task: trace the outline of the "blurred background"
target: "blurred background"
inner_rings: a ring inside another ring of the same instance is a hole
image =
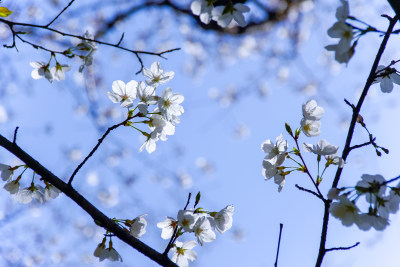
[[[326,51],[324,46],[337,42],[326,34],[336,20],[335,13],[340,1],[282,0],[242,1],[252,10],[244,15],[249,25],[241,29],[234,23],[224,30],[215,24],[204,25],[190,11],[190,1],[102,1],[88,0],[74,2],[51,27],[80,36],[87,30],[97,39],[116,44],[125,33],[120,46],[138,50],[159,52],[175,48],[182,49],[164,55],[166,59],[149,55],[141,55],[145,68],[159,60],[164,71],[175,71],[175,77],[157,90],[169,87],[185,96],[184,112],[174,134],[165,142],[158,142],[155,153],[139,152],[144,137],[129,127],[118,128],[109,135],[95,154],[75,177],[73,187],[109,217],[131,219],[147,212],[147,233],[140,239],[158,251],[163,251],[167,244],[156,225],[167,216],[176,218],[177,211],[185,206],[189,192],[202,194],[200,206],[209,211],[218,211],[230,204],[234,205],[233,227],[214,241],[194,248],[199,258],[189,266],[273,266],[275,258],[280,223],[284,224],[280,251],[279,266],[313,266],[317,257],[322,222],[323,206],[318,199],[295,188],[295,184],[308,188],[313,187],[305,175],[298,173],[288,175],[284,189],[279,194],[273,180],[265,181],[261,173],[264,154],[260,144],[267,139],[274,140],[282,132],[292,148],[294,144],[285,131],[284,122],[297,129],[302,118],[301,107],[304,102],[314,98],[325,110],[321,136],[312,138],[302,137],[301,142],[316,143],[323,138],[338,146],[341,154],[352,112],[343,99],[355,103],[364,85],[382,38],[378,33],[367,34],[359,40],[354,56],[347,65],[337,63],[332,52]],[[143,74],[135,74],[142,67],[135,55],[115,48],[99,45],[92,64],[79,73],[82,59],[57,56],[58,62],[72,66],[64,81],[50,83],[45,79],[35,80],[31,78],[31,61],[49,61],[50,54],[17,40],[17,49],[0,48],[0,133],[11,140],[18,125],[18,145],[59,177],[67,181],[73,171],[90,151],[107,128],[124,120],[127,111],[107,98],[113,81],[145,81]],[[45,204],[33,203],[26,205],[13,202],[7,191],[1,190],[0,198],[0,266],[158,266],[150,260],[113,237],[114,247],[124,259],[122,263],[100,262],[92,254],[105,232],[84,212],[64,195]],[[389,149],[391,154],[378,157],[371,146],[353,151],[348,158],[339,186],[354,186],[363,174],[382,174],[387,180],[399,175],[400,148],[398,140],[400,106],[398,85],[391,94],[383,94],[378,85],[373,85],[361,112],[369,129],[377,139],[377,144]],[[359,241],[360,245],[352,250],[330,252],[325,257],[324,266],[397,266],[398,258],[400,223],[398,216],[392,216],[390,226],[383,232],[372,230],[364,232],[355,227],[345,227],[335,218],[330,219],[327,247],[351,246]],[[51,21],[70,1],[41,0],[37,1],[2,1],[1,5],[13,11],[8,20],[43,25]],[[384,32],[389,22],[380,14],[395,15],[386,1],[350,0],[350,14]],[[57,51],[63,51],[78,44],[79,40],[36,28],[21,27],[29,41]],[[393,35],[380,63],[385,65],[400,58],[399,36]],[[14,166],[22,163],[4,149],[0,149],[0,162]],[[12,44],[12,36],[8,26],[0,23],[1,44]],[[328,170],[320,187],[327,194],[336,170],[332,167]],[[368,142],[368,136],[363,128],[357,126],[353,144]],[[315,174],[316,162],[313,155],[305,154],[309,168]],[[21,182],[23,188],[30,184],[31,174],[28,170]],[[184,235],[181,240],[193,240],[194,236]]]

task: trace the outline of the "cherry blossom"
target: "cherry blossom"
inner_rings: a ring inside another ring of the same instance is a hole
[[[217,232],[222,233],[223,233],[228,230],[232,227],[234,209],[233,205],[229,205],[217,213],[213,214],[212,215],[213,220],[211,221],[214,228]]]
[[[130,234],[136,238],[141,238],[146,232],[147,220],[143,217],[148,215],[146,214],[144,214],[137,217],[133,220],[129,222],[130,226]]]
[[[358,222],[359,220],[358,215],[359,217],[359,210],[357,206],[344,195],[343,195],[338,198],[339,202],[333,202],[330,207],[330,213],[336,218],[341,220],[342,224],[346,226],[350,226],[354,223]]]
[[[157,102],[155,98],[155,88],[150,86],[145,86],[147,85],[143,82],[139,82],[138,86],[137,87],[137,98],[138,98],[140,102],[138,104],[139,111],[145,116],[148,112],[148,105],[153,105],[157,103]]]
[[[203,246],[204,242],[211,242],[215,240],[216,238],[216,234],[212,231],[211,227],[210,220],[207,216],[201,216],[196,222],[194,226],[193,231],[197,239],[198,243],[202,246]]]
[[[198,214],[194,214],[192,210],[179,210],[178,213],[177,217],[178,219],[178,225],[182,227],[186,232],[192,232],[194,231],[194,227],[199,216]]]
[[[113,82],[112,87],[113,92],[109,92],[107,93],[110,100],[115,103],[121,103],[121,107],[125,107],[129,108],[133,106],[133,100],[135,100],[137,96],[137,87],[138,83],[137,82],[133,80],[129,82],[125,85],[124,81],[118,80]]]
[[[216,1],[214,0],[197,0],[192,2],[191,7],[192,13],[195,15],[200,16],[200,21],[206,24],[207,24],[211,21],[212,17],[212,11],[214,7],[213,4]]]
[[[212,19],[216,21],[218,25],[225,28],[226,27],[230,24],[232,20],[235,20],[241,27],[245,27],[247,24],[244,17],[243,13],[249,12],[250,11],[249,7],[245,5],[240,3],[236,3],[235,5],[229,4],[226,6],[219,6],[215,7],[212,11]]]
[[[316,101],[312,99],[308,101],[302,105],[302,109],[303,117],[308,120],[320,120],[322,117],[324,113],[324,109],[318,105]]]
[[[338,147],[333,145],[332,145],[324,139],[323,139],[319,141],[317,145],[313,145],[304,143],[303,146],[304,150],[308,152],[311,152],[315,154],[323,156],[330,155],[337,153]]]
[[[10,180],[5,184],[3,188],[11,194],[15,194],[18,193],[20,185],[19,182],[18,178],[17,180]]]
[[[174,73],[173,71],[165,72],[165,74],[159,62],[153,62],[150,68],[151,69],[143,68],[143,75],[150,78],[146,80],[146,83],[150,86],[156,87],[160,84],[164,84],[170,80],[174,77]]]
[[[44,194],[44,189],[41,185],[36,185],[32,183],[31,186],[20,190],[15,194],[12,196],[15,196],[15,200],[18,202],[25,204],[31,203],[33,199],[36,199],[39,203],[43,203],[45,201]]]
[[[52,83],[54,78],[49,68],[49,65],[42,61],[32,61],[34,62],[30,62],[31,67],[35,68],[34,69],[31,73],[31,77],[34,79],[40,79],[44,77],[51,83]]]
[[[65,80],[65,72],[70,70],[71,68],[71,66],[65,64],[61,65],[62,64],[57,63],[50,71],[54,79],[55,80],[60,81]]]
[[[50,184],[46,184],[44,191],[44,197],[45,201],[47,201],[51,199],[55,199],[61,192],[59,189],[54,186]]]
[[[268,160],[273,164],[281,165],[284,161],[286,156],[287,146],[287,141],[283,139],[283,135],[282,133],[276,138],[276,142],[275,144],[269,139],[263,142],[261,146],[262,150],[268,155],[264,158]]]
[[[166,217],[166,220],[165,220],[161,222],[157,223],[157,227],[162,229],[161,237],[164,239],[169,239],[171,238],[176,227],[178,222],[174,219],[170,217]]]
[[[1,177],[3,181],[8,181],[12,179],[14,171],[12,167],[8,165],[2,164],[0,162],[0,167]]]
[[[376,77],[373,83],[380,83],[380,87],[382,92],[384,93],[388,93],[392,92],[393,88],[393,83],[400,85],[400,74],[399,76],[394,68],[387,68],[383,65],[379,65],[377,68]]]
[[[184,98],[180,93],[172,93],[172,89],[168,86],[163,92],[161,96],[158,100],[158,106],[164,119],[170,122],[175,123],[179,123],[179,118],[177,117],[181,115],[185,112],[183,107],[179,105],[183,102]]]
[[[321,129],[320,131],[321,126],[321,122],[316,120],[311,120],[303,118],[300,123],[302,132],[306,135],[306,136],[311,137],[317,136],[321,134]]]
[[[197,244],[196,242],[192,240],[193,241],[188,241],[183,243],[178,241],[177,240],[171,250],[173,254],[171,258],[172,261],[176,263],[179,267],[187,267],[188,265],[188,260],[193,261],[198,258],[196,252],[192,250]]]

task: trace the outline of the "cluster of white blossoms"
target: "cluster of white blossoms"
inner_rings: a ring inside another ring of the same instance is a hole
[[[354,30],[352,26],[345,22],[349,15],[349,3],[345,0],[341,0],[342,5],[336,9],[336,17],[338,21],[328,30],[328,35],[333,38],[338,38],[340,39],[338,43],[339,44],[329,45],[325,47],[328,51],[335,51],[335,59],[340,63],[347,63],[350,59],[354,53],[354,49],[357,43],[356,41],[352,43],[354,36]]]
[[[108,96],[111,101],[115,103],[120,103],[121,107],[128,108],[130,118],[137,116],[141,118],[146,117],[147,121],[141,122],[148,125],[150,132],[148,133],[135,128],[141,132],[146,138],[146,140],[139,150],[142,151],[145,147],[149,154],[156,150],[156,143],[159,139],[163,141],[167,140],[167,135],[173,135],[175,132],[175,125],[180,122],[179,116],[185,112],[181,104],[185,98],[179,93],[173,93],[170,87],[166,88],[160,96],[156,95],[156,90],[158,85],[166,83],[174,77],[174,71],[164,72],[159,62],[154,62],[149,69],[143,68],[143,75],[148,78],[145,82],[132,80],[126,84],[120,80],[114,81],[112,85],[113,92],[108,92]],[[148,109],[150,105],[157,105],[150,113]],[[137,107],[140,113],[134,116],[131,116]],[[138,100],[138,104],[131,110],[136,99]],[[127,125],[132,126],[133,122]]]
[[[261,145],[262,150],[267,154],[264,159],[262,166],[263,166],[262,173],[265,179],[268,180],[273,177],[275,182],[278,186],[278,191],[281,191],[285,183],[285,179],[287,175],[294,171],[306,171],[305,167],[293,159],[291,155],[299,156],[300,152],[297,148],[293,148],[293,151],[288,152],[288,141],[283,139],[283,134],[281,134],[276,138],[276,142],[274,143],[269,139],[263,142]],[[302,111],[303,117],[300,123],[300,127],[296,130],[294,136],[289,125],[285,125],[289,134],[297,141],[301,132],[303,132],[306,136],[311,137],[317,136],[321,133],[320,129],[321,125],[320,119],[324,113],[324,109],[318,105],[315,100],[310,100],[302,105]],[[311,152],[317,155],[317,160],[319,165],[322,156],[325,156],[326,161],[325,165],[325,169],[332,165],[337,165],[341,168],[343,167],[344,163],[343,159],[338,156],[338,147],[330,144],[326,140],[322,139],[315,145],[303,143],[303,149],[307,152]],[[282,165],[286,159],[292,160],[298,166],[292,167]],[[322,175],[318,174],[317,179],[317,185],[322,181]]]
[[[285,174],[283,170],[280,166],[282,165],[285,160],[287,153],[287,140],[283,140],[283,134],[281,133],[276,139],[275,144],[269,139],[262,143],[261,147],[264,152],[267,153],[263,161],[263,166],[262,173],[267,181],[268,180],[273,177],[276,184],[278,184],[278,191],[280,192],[284,186],[285,180]]]
[[[102,261],[106,259],[112,261],[123,261],[121,256],[115,249],[112,244],[111,236],[108,231],[107,231],[101,243],[98,244],[93,254],[94,256],[99,258],[99,261]],[[112,219],[117,223],[134,237],[140,239],[146,232],[147,222],[145,218],[148,214],[144,214],[139,216],[132,220],[124,220]],[[108,247],[106,247],[106,240],[108,236],[110,238]],[[124,226],[129,227],[125,228]]]
[[[338,189],[333,187],[328,194],[328,198],[334,201],[331,205],[330,212],[333,216],[341,221],[343,225],[348,226],[355,224],[359,227],[358,228],[365,231],[373,228],[376,230],[384,230],[389,223],[389,215],[395,213],[399,210],[400,196],[400,183],[395,187],[390,187],[382,175],[372,175],[364,174],[354,188],[349,188],[349,187]],[[367,212],[361,212],[360,208],[355,204],[365,195],[365,199],[369,206]]]
[[[34,69],[31,73],[31,77],[34,79],[40,79],[44,77],[51,83],[55,80],[60,81],[65,80],[65,72],[71,70],[71,66],[65,64],[61,64],[57,61],[54,53],[52,53],[50,59],[48,63],[41,61],[34,61],[29,63]],[[72,57],[76,55],[71,51],[76,50],[86,51],[89,52],[85,55],[77,55],[83,60],[83,64],[79,67],[79,72],[82,72],[85,66],[89,66],[92,65],[93,59],[93,55],[96,51],[98,46],[94,41],[84,40],[75,47],[69,49],[64,52],[65,56]],[[93,35],[86,31],[83,37],[86,39],[93,39]],[[55,58],[56,64],[55,66],[51,67],[50,64],[53,57]]]
[[[58,64],[60,63],[56,62],[56,66],[51,67],[50,69],[50,62],[46,64],[45,62],[41,61],[32,61],[34,62],[30,62],[30,64],[34,69],[31,73],[31,77],[34,79],[40,79],[44,77],[51,83],[55,80],[60,81],[64,80],[65,78],[65,72],[70,70],[71,66],[63,64]]]
[[[54,186],[45,181],[45,187],[35,184],[33,179],[29,187],[24,188],[20,189],[20,181],[24,172],[26,171],[28,167],[24,165],[21,165],[13,167],[0,163],[0,168],[1,176],[2,180],[6,182],[3,188],[10,193],[15,201],[25,204],[32,202],[35,198],[39,203],[43,203],[52,199],[54,199],[62,192]],[[14,171],[21,167],[25,168],[23,172],[15,179],[13,179]]]
[[[393,83],[395,83],[400,86],[400,76],[398,73],[397,75],[397,70],[393,68],[382,66],[384,65],[379,65],[375,74],[375,79],[373,83],[380,83],[380,87],[382,92],[384,93],[388,93],[392,92],[394,86]]]
[[[234,4],[230,1],[226,6],[218,6],[214,7],[215,0],[194,0],[191,5],[191,9],[194,15],[200,16],[201,22],[208,24],[212,20],[216,21],[220,27],[228,27],[230,23],[234,20],[242,27],[245,27],[247,24],[243,14],[250,11],[249,7],[243,4],[239,3]]]
[[[181,267],[185,267],[189,265],[188,261],[194,261],[197,257],[197,253],[191,249],[198,244],[204,246],[204,242],[211,242],[216,239],[216,235],[213,229],[219,233],[223,233],[232,227],[234,208],[231,204],[225,207],[225,208],[218,212],[208,212],[199,208],[195,210],[180,210],[177,215],[177,220],[170,217],[166,217],[166,220],[158,223],[157,226],[162,229],[161,237],[164,239],[172,239],[175,231],[176,233],[174,240],[175,242],[171,250],[172,255],[171,260]],[[193,240],[182,243],[175,239],[185,233],[193,233],[197,239],[197,243]]]

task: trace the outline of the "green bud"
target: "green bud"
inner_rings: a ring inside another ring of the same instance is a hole
[[[296,128],[295,135],[295,139],[297,140],[298,139],[301,132],[301,130],[299,127],[297,130]]]
[[[196,196],[195,205],[196,207],[199,202],[201,197],[201,195],[200,191],[199,191]]]
[[[285,123],[285,127],[287,132],[292,136],[293,136],[291,128],[289,124],[287,123]]]

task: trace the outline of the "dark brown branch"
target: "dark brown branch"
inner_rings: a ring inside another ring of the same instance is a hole
[[[95,222],[99,224],[107,230],[111,232],[121,240],[162,266],[166,266],[177,267],[177,265],[168,258],[134,237],[127,232],[100,211],[81,195],[74,189],[48,170],[37,161],[15,144],[11,142],[1,135],[0,136],[0,145],[24,162],[28,167],[38,174],[46,181],[50,183],[56,187],[77,204],[91,216]]]
[[[277,267],[278,265],[279,250],[280,250],[281,237],[282,233],[283,225],[284,224],[280,223],[280,228],[278,242],[276,257],[276,258],[275,262],[274,267]]]
[[[48,27],[56,20],[61,16],[61,14],[65,12],[72,4],[75,0],[71,0],[67,6],[54,18],[51,22],[46,25],[46,27]]]
[[[349,150],[350,151],[354,149],[360,148],[368,145],[373,144],[374,141],[372,140],[367,142],[366,142],[362,144],[356,145],[350,147]]]
[[[326,248],[326,252],[338,250],[348,250],[353,248],[359,245],[361,243],[359,242],[355,243],[354,245],[347,247],[335,247],[327,249]]]
[[[89,41],[99,44],[103,45],[117,48],[134,54],[137,56],[140,54],[158,56],[164,58],[163,55],[174,51],[180,50],[180,48],[176,48],[167,50],[160,52],[152,52],[136,50],[129,49],[125,47],[123,47],[118,44],[114,44],[94,39],[89,39],[82,36],[63,32],[46,26],[39,25],[26,23],[14,22],[10,21],[0,18],[0,22],[7,24],[9,26],[12,31],[12,26],[18,26],[36,28],[42,29],[56,33],[60,35],[74,38],[82,40]],[[15,33],[13,30],[13,35],[15,35]]]
[[[389,18],[390,23],[381,44],[376,56],[362,93],[359,99],[357,104],[353,110],[352,119],[349,128],[345,144],[342,155],[342,159],[345,161],[351,150],[351,143],[354,132],[355,127],[359,113],[370,88],[375,78],[375,73],[382,55],[395,25],[399,18],[397,15],[393,18]],[[325,202],[323,222],[321,234],[320,245],[317,259],[316,263],[316,267],[320,267],[322,263],[324,257],[326,253],[326,247],[325,249],[327,234],[329,218],[330,200]],[[341,175],[343,168],[338,168],[333,182],[332,184],[332,188],[337,188]]]

